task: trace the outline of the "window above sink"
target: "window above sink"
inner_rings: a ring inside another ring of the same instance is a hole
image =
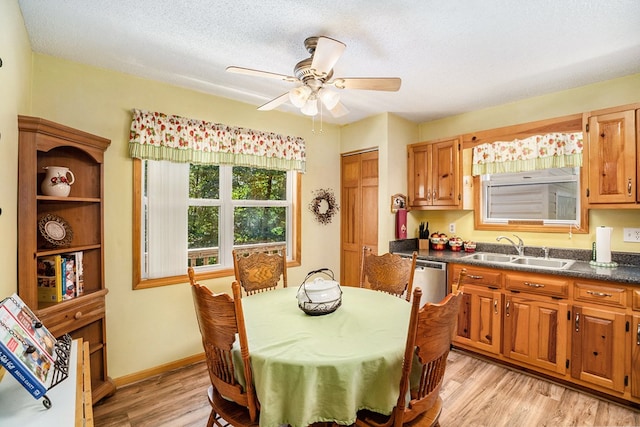
[[[482,174],[473,177],[473,187],[474,229],[479,230],[508,231],[513,232],[523,231],[573,233],[588,233],[588,214],[585,189],[586,170],[578,166],[565,167],[560,166],[524,172],[508,172],[516,161],[509,161],[502,171],[500,164],[487,167],[487,171],[494,172],[497,168],[501,173],[484,173],[483,167],[477,167],[477,160],[471,160],[477,173]],[[482,144],[489,143],[497,143],[496,147],[501,147],[502,142],[533,140],[533,136],[544,135],[543,140],[551,134],[565,134],[572,138],[586,138],[586,134],[580,137],[584,129],[582,114],[568,116],[487,130],[464,135],[463,144],[465,151],[471,151]],[[509,157],[501,157],[494,151],[497,160]]]

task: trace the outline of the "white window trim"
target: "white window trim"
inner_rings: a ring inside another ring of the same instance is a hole
[[[184,247],[184,255],[176,254],[176,245],[166,240],[167,234],[146,229],[145,213],[150,201],[145,199],[143,189],[146,184],[150,197],[155,192],[149,182],[145,182],[144,163],[142,163],[140,197],[141,208],[140,221],[140,281],[160,279],[182,275],[187,270],[187,206],[220,206],[219,219],[219,264],[194,267],[197,272],[212,272],[233,269],[233,263],[230,247],[233,243],[233,212],[236,207],[277,206],[287,207],[286,229],[288,259],[293,260],[295,241],[295,216],[297,171],[287,171],[286,201],[231,200],[232,165],[220,165],[220,199],[188,199],[188,173],[182,173],[184,186],[177,185],[180,178],[173,176],[168,181],[173,185],[166,185],[166,179],[159,190],[165,201],[182,201],[184,215],[175,222],[183,223],[184,237],[183,242],[177,245]],[[147,233],[150,246],[167,248],[159,257],[149,256],[145,250]],[[173,229],[180,230],[170,217],[165,217],[162,222],[157,223],[159,227],[170,228],[166,224],[173,224]],[[156,166],[173,169],[172,165],[181,165],[176,163],[149,160]],[[166,178],[172,174],[162,171],[159,176]],[[184,259],[186,264],[178,265],[175,259]],[[162,267],[153,269],[153,265],[161,265]],[[173,268],[166,265],[173,264]],[[167,194],[168,189],[172,194]]]

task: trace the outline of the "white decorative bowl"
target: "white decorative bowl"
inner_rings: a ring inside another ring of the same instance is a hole
[[[300,309],[309,315],[322,315],[331,313],[337,309],[341,304],[341,300],[342,292],[339,283],[332,279],[329,280],[319,277],[308,283],[306,278],[299,288],[297,295],[298,305]],[[317,271],[308,274],[307,279],[310,275],[323,271]]]

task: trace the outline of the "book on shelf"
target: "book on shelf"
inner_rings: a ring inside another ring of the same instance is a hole
[[[62,257],[59,255],[54,255],[48,256],[39,257],[37,263],[38,302],[58,302],[62,301]]]
[[[62,300],[68,300],[76,297],[76,273],[77,275],[76,266],[76,259],[75,254],[64,254],[61,256],[62,296]]]
[[[84,292],[84,276],[83,251],[74,252],[75,257],[76,275],[76,296],[81,296]]]
[[[56,340],[18,296],[14,294],[0,302],[0,364],[35,398],[42,397],[52,382],[57,356],[55,349]]]

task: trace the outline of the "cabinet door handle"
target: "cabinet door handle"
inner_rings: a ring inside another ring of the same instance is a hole
[[[592,291],[588,290],[590,291],[586,291],[586,293],[594,296],[601,297],[612,297],[612,294],[600,292]]]
[[[628,186],[627,184],[628,195],[631,195],[632,191],[632,179],[630,178],[628,178]]]
[[[637,325],[637,345],[640,345],[640,321]]]
[[[476,280],[483,279],[484,277],[480,275],[467,275],[468,278]]]
[[[543,284],[535,283],[525,282],[525,286],[526,285],[530,287],[537,288],[542,288],[546,286]]]
[[[509,317],[510,315],[510,300],[507,300],[505,309],[506,317]],[[494,300],[496,304],[495,303],[496,311],[496,315],[497,313],[497,300]]]
[[[580,314],[578,313],[576,313],[575,322],[575,331],[578,332],[579,332],[579,320]]]
[[[431,191],[430,188],[427,192],[427,201],[431,201]]]

